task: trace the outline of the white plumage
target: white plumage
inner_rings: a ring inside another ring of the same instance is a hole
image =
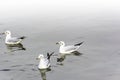
[[[22,40],[22,39],[26,38],[24,36],[22,37],[13,37],[11,36],[11,32],[7,30],[8,31],[3,32],[5,33],[2,33],[6,35],[5,42],[7,44],[14,44],[12,45],[16,44],[19,44]]]
[[[59,52],[60,53],[69,54],[77,50],[77,48],[78,50],[80,46],[83,42],[73,45],[69,45],[67,46],[66,47],[65,42],[62,41],[55,43],[60,45]]]
[[[45,69],[49,68],[51,64],[50,63],[50,56],[55,52],[50,53],[52,54],[47,53],[47,58],[45,58],[43,54],[39,54],[38,58],[36,58],[40,60],[39,63],[38,68],[41,69]]]
[[[50,61],[46,58],[45,58],[43,54],[40,54],[38,57],[39,61],[40,59],[38,67],[40,69],[45,69],[50,67]]]

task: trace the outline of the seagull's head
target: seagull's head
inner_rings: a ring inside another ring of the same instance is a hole
[[[61,46],[64,46],[65,44],[65,42],[64,41],[60,41],[55,44],[58,44]]]
[[[43,54],[39,54],[39,56],[35,59],[40,60],[40,59],[45,57],[44,56]]]
[[[8,30],[3,33],[6,35],[11,35],[11,32]]]
[[[2,33],[0,33],[0,35],[5,35],[3,34],[7,35],[11,35],[11,32],[8,30]]]

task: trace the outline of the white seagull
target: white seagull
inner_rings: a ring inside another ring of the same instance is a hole
[[[11,36],[11,32],[9,30],[5,31],[4,33],[1,33],[6,35],[5,42],[5,43],[10,45],[11,43],[11,45],[20,44],[20,43],[25,37],[26,36],[18,37],[13,37]]]
[[[39,54],[38,58],[35,59],[41,60],[39,62],[38,69],[45,69],[49,68],[51,64],[50,63],[50,58],[54,52],[50,53],[52,54],[47,53],[47,58],[45,58],[43,54]]]
[[[60,45],[59,52],[59,53],[68,54],[72,53],[73,52],[77,51],[77,48],[78,50],[80,46],[83,42],[73,45],[66,46],[64,41],[60,41],[60,42],[55,43]]]

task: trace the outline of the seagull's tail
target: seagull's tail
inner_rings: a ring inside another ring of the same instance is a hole
[[[18,39],[23,39],[27,37],[23,36]]]
[[[50,59],[50,58],[54,53],[53,51],[51,54],[47,53],[47,59],[51,60]]]
[[[76,46],[81,46],[79,45],[83,44],[84,40],[83,42],[73,45]]]

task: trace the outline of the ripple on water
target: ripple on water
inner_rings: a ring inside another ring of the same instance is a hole
[[[0,71],[11,71],[11,69],[1,69]]]

